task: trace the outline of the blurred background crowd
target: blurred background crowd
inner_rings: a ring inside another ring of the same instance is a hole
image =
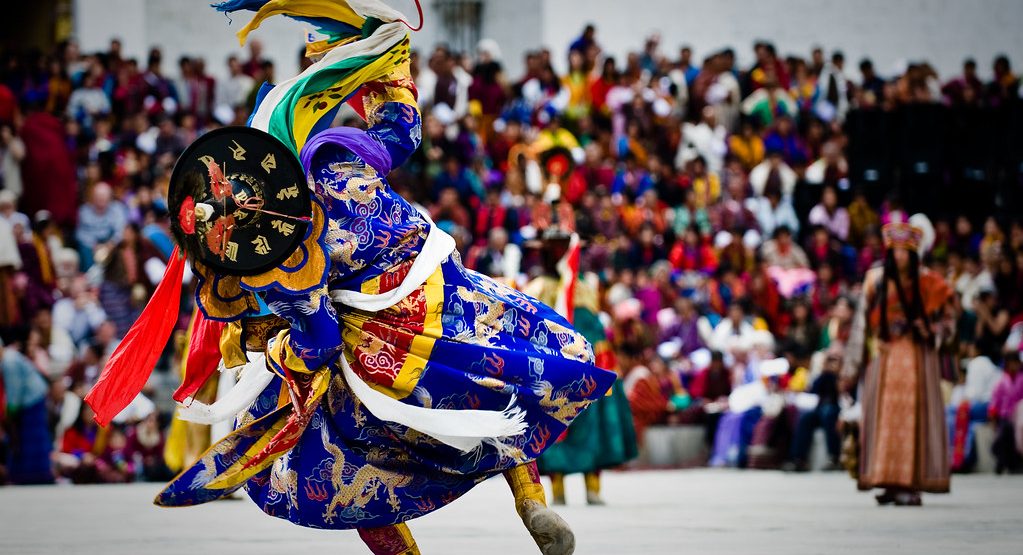
[[[982,450],[995,450],[999,471],[1021,467],[1013,413],[1023,395],[1018,322],[1023,321],[1023,118],[1018,79],[1008,58],[964,61],[960,75],[939,75],[923,60],[896,74],[879,74],[870,63],[820,48],[786,57],[765,40],[754,43],[755,65],[738,68],[734,51],[696,52],[649,37],[623,60],[602,55],[598,31],[588,25],[565,53],[539,49],[526,54],[524,75],[506,75],[498,43],[483,39],[473,53],[440,48],[413,54],[413,74],[424,116],[422,147],[406,165],[391,172],[390,183],[455,238],[466,267],[522,285],[544,269],[540,238],[553,227],[577,232],[583,240],[582,272],[599,288],[605,323],[640,433],[657,426],[701,426],[709,465],[805,470],[816,430],[824,430],[828,468],[839,467],[842,419],[855,419],[855,384],[839,376],[864,271],[882,259],[881,224],[922,211],[933,221],[934,241],[925,264],[955,285],[957,341],[945,348],[949,435],[954,469],[968,472]],[[0,324],[3,378],[0,482],[166,480],[175,465],[164,458],[182,341],[171,342],[148,390],[109,430],[97,430],[81,399],[158,284],[173,246],[168,232],[167,185],[175,159],[198,135],[220,126],[245,124],[260,83],[275,80],[273,62],[264,58],[258,42],[228,60],[164,59],[157,47],[143,60],[124,57],[116,38],[105,52],[83,53],[70,41],[51,52],[6,53],[0,61]],[[213,79],[205,63],[227,63],[229,78]],[[190,290],[182,294],[182,335],[193,306]],[[556,74],[550,57],[567,56],[569,73]],[[976,429],[991,426],[993,441],[978,442]],[[361,125],[352,112],[341,112],[338,124]]]

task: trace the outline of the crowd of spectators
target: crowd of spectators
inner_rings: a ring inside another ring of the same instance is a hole
[[[1020,335],[1009,333],[1023,317],[1023,223],[1020,219],[1023,151],[1019,82],[1005,56],[997,57],[987,73],[967,59],[961,75],[942,78],[925,62],[908,64],[899,74],[880,75],[868,59],[851,69],[839,51],[783,56],[766,40],[754,44],[755,64],[739,68],[733,50],[696,54],[688,46],[669,53],[656,35],[622,60],[603,55],[595,28],[587,27],[565,54],[542,49],[526,53],[524,75],[506,76],[497,43],[481,40],[476,52],[454,52],[444,46],[413,55],[412,69],[423,111],[423,145],[406,165],[391,172],[390,183],[454,237],[467,267],[521,284],[544,267],[535,242],[549,227],[567,227],[583,237],[582,269],[599,283],[607,326],[639,429],[662,424],[705,425],[711,465],[805,468],[813,430],[824,428],[833,464],[841,448],[836,424],[853,404],[856,385],[840,378],[843,342],[848,338],[863,273],[883,257],[879,228],[886,221],[923,210],[934,221],[935,241],[925,263],[955,285],[958,340],[946,355],[950,436],[962,421],[1008,423],[1023,392],[1023,378],[1017,380]],[[161,455],[168,416],[153,403],[136,403],[111,431],[97,430],[81,398],[158,283],[173,245],[168,235],[167,186],[174,160],[197,136],[218,126],[245,123],[260,83],[274,80],[273,67],[254,40],[246,58],[231,56],[223,79],[211,78],[201,57],[181,58],[172,72],[154,47],[143,64],[124,55],[115,39],[107,51],[83,54],[72,41],[48,53],[7,53],[0,66],[0,322],[6,403],[3,444],[6,456],[29,440],[15,433],[19,409],[45,405],[53,471],[58,479],[78,482],[164,479]],[[1011,426],[1005,424],[996,444],[1006,470],[1020,467]],[[975,456],[967,441],[955,460],[966,471]],[[567,55],[568,74],[556,74],[551,56]],[[186,290],[179,328],[184,329],[193,306]],[[158,370],[174,371],[172,347]],[[356,125],[351,112],[341,112],[338,123]],[[12,384],[38,383],[46,385],[12,391]],[[151,389],[147,394],[158,401],[170,393]]]

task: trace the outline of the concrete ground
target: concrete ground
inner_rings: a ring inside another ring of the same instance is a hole
[[[952,553],[1023,554],[1023,478],[986,475],[953,477],[952,495],[925,496],[923,508],[876,507],[871,495],[857,493],[848,475],[838,473],[788,474],[756,471],[688,470],[606,473],[605,481],[606,508],[582,505],[582,477],[568,478],[569,506],[559,510],[577,533],[577,554],[781,554]],[[366,554],[355,532],[307,530],[261,514],[249,500],[223,501],[192,508],[160,509],[149,504],[159,485],[141,484],[122,486],[72,486],[0,488],[0,553],[15,555],[48,554],[161,555]],[[528,554],[537,552],[514,512],[510,494],[502,478],[484,483],[447,508],[410,523],[424,554]]]

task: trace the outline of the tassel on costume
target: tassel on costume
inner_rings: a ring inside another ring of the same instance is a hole
[[[155,292],[137,321],[131,327],[106,364],[96,384],[84,400],[95,411],[95,422],[104,427],[131,402],[144,387],[176,324],[178,316],[185,259],[176,246],[172,253],[163,277]]]
[[[221,353],[219,347],[220,337],[226,324],[206,318],[200,310],[195,310],[189,328],[189,342],[182,374],[182,385],[173,393],[173,399],[178,402],[183,402],[186,398],[193,397],[198,390],[216,371],[221,358]]]
[[[203,424],[212,424],[234,418],[252,404],[270,383],[275,375],[266,368],[265,353],[252,353],[247,364],[241,370],[240,380],[220,399],[211,404],[188,398],[184,401],[183,406],[179,408],[178,417],[183,420]],[[218,369],[222,372],[234,370],[225,368],[222,363]]]

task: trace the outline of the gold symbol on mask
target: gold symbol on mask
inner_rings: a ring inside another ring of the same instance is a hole
[[[226,256],[232,261],[235,262],[237,261],[238,243],[232,241],[227,243],[225,251]]]
[[[264,255],[268,254],[270,250],[270,246],[268,240],[262,235],[258,235],[252,242],[255,248],[255,251],[257,254]]]
[[[287,223],[281,220],[273,220],[270,226],[277,230],[282,234],[286,236],[290,236],[292,232],[293,233],[295,226],[292,224]]]
[[[276,161],[274,156],[272,153],[268,153],[261,163],[261,167],[269,174],[271,170],[276,168]]]
[[[289,199],[297,197],[299,193],[299,189],[295,184],[290,187],[285,189],[280,190],[276,195],[279,200]]]
[[[232,141],[234,147],[229,147],[232,152],[234,159],[238,161],[242,161],[245,160],[246,149],[245,149],[235,141]]]

